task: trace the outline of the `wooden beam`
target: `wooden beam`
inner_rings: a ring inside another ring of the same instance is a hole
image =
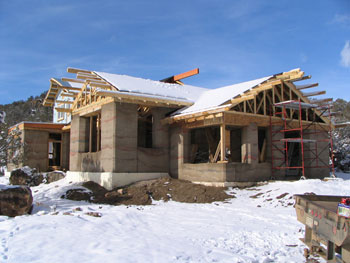
[[[80,91],[82,89],[80,88],[65,86],[60,86],[61,89],[72,90],[76,91]]]
[[[220,125],[220,138],[221,136],[220,145],[220,151],[221,155],[220,157],[220,161],[225,161],[225,157],[226,153],[225,148],[226,144],[225,141],[226,136],[225,132],[226,128],[225,124],[221,124],[223,125]]]
[[[191,76],[199,74],[199,68],[198,68],[191,70],[184,73],[179,74],[174,76],[174,81],[181,80],[185,78],[191,77]]]
[[[129,99],[130,101],[134,101],[139,104],[141,100],[145,102],[146,105],[148,101],[152,102],[156,102],[170,105],[185,106],[189,106],[193,105],[193,102],[186,101],[182,101],[166,99],[155,98],[141,95],[136,96],[132,94],[128,94],[125,92],[115,92],[101,91],[97,91],[97,94],[101,96],[114,97],[122,99]]]
[[[218,146],[217,146],[215,154],[212,160],[213,163],[216,163],[219,155],[220,153],[221,145],[221,141],[219,141]]]
[[[62,93],[61,96],[64,97],[69,97],[74,98],[77,96],[75,95],[70,94]]]
[[[89,85],[95,87],[106,88],[110,88],[111,90],[112,86],[111,85],[103,83],[97,82],[91,82],[93,81],[89,82]]]
[[[93,118],[91,115],[89,118],[90,123],[88,124],[90,124],[89,127],[90,125],[89,130],[89,151],[91,154],[92,150],[92,138],[93,122]]]
[[[75,103],[72,101],[68,101],[56,100],[56,103],[71,104]]]
[[[312,76],[310,75],[306,76],[305,76],[295,79],[289,80],[287,81],[293,82],[300,81],[304,80],[311,79]]]
[[[56,107],[55,110],[59,112],[63,112],[70,113],[72,112],[72,110],[67,108],[60,108]]]
[[[191,70],[184,73],[183,73],[176,75],[168,77],[164,79],[160,80],[161,82],[170,83],[177,83],[179,81],[181,82],[177,84],[183,85],[183,84],[180,80],[187,78],[194,75],[199,74],[199,69],[198,68]]]
[[[67,70],[68,73],[74,73],[76,74],[80,72],[83,73],[90,73],[91,75],[92,71],[81,69],[74,68],[68,67]]]
[[[309,88],[317,87],[319,84],[317,83],[312,83],[314,84],[299,85],[295,85],[296,87],[296,89],[301,90]]]
[[[86,81],[70,78],[66,78],[65,77],[61,78],[62,81],[69,82],[79,83],[84,84],[85,82]]]
[[[308,97],[320,95],[326,94],[326,91],[314,91],[316,92],[303,93],[302,92],[303,96]]]
[[[92,80],[101,80],[101,78],[97,76],[94,76],[90,75],[92,76],[88,75],[90,76],[85,75],[81,75],[77,74],[77,79]]]
[[[237,98],[235,98],[231,99],[231,103],[232,105],[236,105],[241,102],[244,101],[254,99],[255,95],[246,95],[248,96],[244,96]]]
[[[312,100],[310,101],[311,103],[316,104],[320,104],[327,103],[333,101],[333,98],[324,98],[326,99]]]

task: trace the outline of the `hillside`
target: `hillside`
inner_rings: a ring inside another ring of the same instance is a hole
[[[44,92],[38,96],[32,96],[25,100],[16,101],[10,104],[0,105],[0,113],[5,112],[4,123],[0,122],[0,174],[1,172],[1,167],[6,166],[7,154],[7,140],[8,128],[18,123],[23,121],[46,122],[52,122],[53,111],[52,107],[44,107],[42,104],[46,94],[46,92]],[[3,114],[0,115],[3,116]]]

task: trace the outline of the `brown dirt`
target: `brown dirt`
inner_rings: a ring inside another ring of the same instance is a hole
[[[121,188],[117,188],[110,191],[93,182],[87,182],[82,185],[87,188],[92,192],[92,196],[88,201],[95,203],[101,203],[115,205],[149,205],[152,203],[152,199],[157,200],[162,200],[167,201],[171,200],[179,202],[192,203],[210,203],[218,201],[223,201],[230,198],[234,198],[234,196],[225,193],[226,188],[220,187],[213,187],[196,184],[186,181],[169,178],[159,178],[161,179],[140,182]],[[65,194],[63,198],[71,199],[69,195]],[[83,200],[86,200],[86,196],[84,196]]]

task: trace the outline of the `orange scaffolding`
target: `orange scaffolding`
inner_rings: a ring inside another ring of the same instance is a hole
[[[286,176],[297,176],[303,178],[309,177],[305,173],[305,168],[331,168],[334,176],[333,148],[332,131],[332,125],[331,120],[327,126],[319,124],[324,124],[319,117],[322,116],[332,118],[331,105],[318,106],[319,105],[302,102],[299,99],[280,102],[274,104],[270,112],[270,131],[271,153],[271,158],[272,178],[276,178],[275,173],[279,170],[284,170]],[[331,155],[328,163],[320,157],[325,154],[325,150]],[[319,114],[316,116],[315,109],[317,109]],[[309,116],[313,116],[310,120],[309,121]]]

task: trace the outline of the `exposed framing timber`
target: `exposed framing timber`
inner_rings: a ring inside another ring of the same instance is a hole
[[[76,74],[80,72],[81,73],[90,73],[91,75],[92,71],[81,69],[74,68],[68,67],[67,70],[68,73],[74,73]]]

